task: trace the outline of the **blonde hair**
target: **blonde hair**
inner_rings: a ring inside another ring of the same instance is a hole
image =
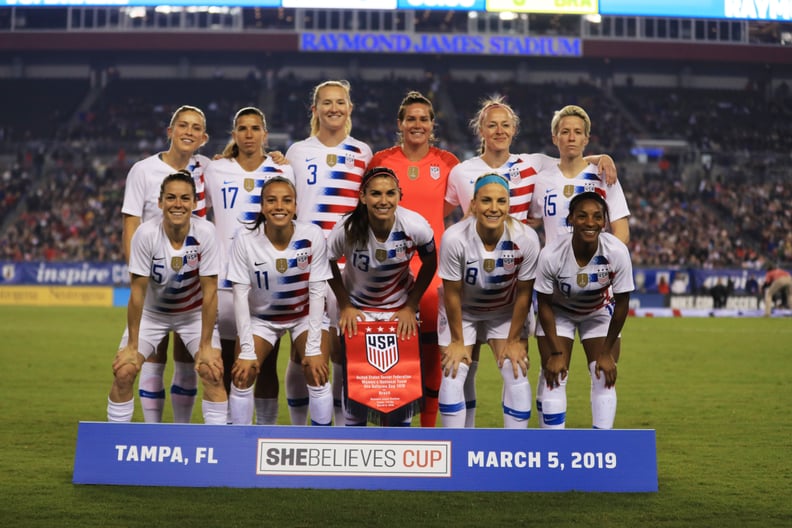
[[[350,83],[345,80],[328,80],[317,85],[312,92],[312,101],[310,121],[311,130],[309,135],[314,136],[318,134],[320,127],[319,119],[314,111],[318,102],[321,89],[330,86],[340,87],[344,90],[346,98],[350,111],[353,107],[350,94],[351,88]],[[351,134],[352,125],[351,116],[348,114],[346,123],[344,129],[347,135]]]
[[[484,153],[485,147],[485,143],[481,133],[481,129],[487,113],[494,108],[500,108],[505,110],[510,116],[514,124],[514,136],[518,132],[520,120],[519,117],[510,105],[505,101],[505,97],[501,95],[493,95],[482,101],[479,110],[469,122],[469,126],[472,130],[474,134],[480,138],[480,153]]]
[[[169,125],[171,127],[173,127],[179,115],[187,111],[195,112],[201,116],[203,122],[204,130],[207,126],[207,123],[205,115],[203,111],[197,107],[188,105],[182,105],[173,112]]]
[[[260,117],[262,122],[264,132],[267,133],[267,126],[264,113],[260,109],[253,107],[244,107],[236,113],[232,121],[232,134],[235,129],[238,123],[239,118],[248,115],[255,115]],[[231,138],[225,147],[221,155],[224,158],[236,158],[239,154],[239,148],[232,135]]]
[[[590,136],[591,126],[591,121],[585,110],[579,106],[575,105],[568,105],[554,113],[554,116],[551,122],[551,132],[553,136],[557,135],[560,120],[565,117],[574,116],[581,118],[584,122],[584,130],[586,138]]]

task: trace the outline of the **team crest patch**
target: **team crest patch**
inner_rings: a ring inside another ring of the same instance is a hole
[[[335,154],[327,154],[326,160],[327,166],[331,167],[335,166],[337,162],[337,155]]]
[[[398,243],[395,248],[396,258],[401,259],[405,258],[406,250],[406,244],[402,243]]]
[[[280,259],[276,259],[276,270],[280,273],[284,273],[287,271],[288,267],[288,262],[286,258],[278,258]]]
[[[298,269],[304,270],[308,267],[309,261],[309,252],[306,248],[306,250],[301,250],[296,253],[296,260]]]
[[[598,270],[597,275],[597,277],[598,283],[603,284],[607,283],[609,277],[609,273],[607,268],[605,268]]]
[[[377,261],[382,262],[386,260],[387,258],[387,250],[383,249],[377,249],[375,252],[375,257]]]
[[[511,181],[511,182],[515,182],[515,183],[519,181],[521,176],[520,173],[519,167],[516,165],[514,165],[510,167],[509,172],[509,177]]]
[[[577,275],[577,285],[582,288],[588,285],[589,281],[589,279],[588,274],[582,273],[578,274]]]
[[[494,259],[484,259],[483,264],[483,268],[486,272],[490,273],[490,272],[494,271],[495,267],[496,267],[496,263]]]
[[[587,182],[584,184],[584,188],[585,192],[594,192],[596,191],[596,187],[594,182]]]
[[[382,373],[386,372],[398,363],[399,359],[399,353],[397,341],[397,335],[394,333],[386,334],[366,334],[366,355],[368,363]]]
[[[245,190],[245,191],[250,192],[254,190],[255,186],[255,180],[252,178],[245,178],[243,182],[243,186]]]
[[[354,156],[350,154],[346,154],[344,157],[344,162],[347,168],[351,169],[354,168],[355,164],[355,158]]]
[[[171,262],[171,267],[173,270],[178,272],[182,267],[183,263],[183,257],[179,256],[180,257],[172,257]]]
[[[563,193],[566,198],[571,198],[574,194],[574,186],[572,185],[565,185],[563,189]]]
[[[515,263],[514,254],[511,252],[505,252],[502,256],[502,263],[504,270],[508,273],[514,272],[515,267]]]
[[[431,178],[435,180],[439,180],[440,176],[440,167],[435,165],[431,165],[430,168],[430,174]]]
[[[193,268],[197,267],[199,259],[197,251],[193,250],[194,251],[188,251],[185,256],[186,258],[186,262],[187,266]]]

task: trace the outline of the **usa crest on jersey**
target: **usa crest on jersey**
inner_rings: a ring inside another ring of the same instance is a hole
[[[510,167],[509,172],[509,177],[511,181],[511,182],[515,183],[519,181],[521,176],[520,173],[519,167],[516,165],[514,165]]]
[[[192,250],[188,250],[185,255],[187,267],[193,268],[197,267],[199,259],[198,254],[197,248]]]
[[[436,165],[431,165],[430,168],[430,174],[431,178],[435,180],[439,180],[440,176],[440,167]]]
[[[508,273],[514,272],[515,266],[515,260],[513,252],[509,251],[502,254],[502,263],[504,270]]]
[[[401,259],[405,258],[406,252],[406,244],[403,242],[399,242],[395,247],[396,258]]]
[[[597,279],[598,283],[602,284],[606,284],[608,282],[609,276],[609,272],[607,268],[602,268],[597,271]]]
[[[347,168],[351,169],[354,168],[355,164],[355,159],[354,155],[347,153],[344,157],[344,162]]]
[[[299,250],[296,254],[296,261],[298,269],[305,270],[308,266],[309,262],[310,250],[306,248],[306,249]]]

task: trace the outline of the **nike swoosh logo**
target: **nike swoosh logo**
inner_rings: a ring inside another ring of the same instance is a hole
[[[164,260],[164,257],[155,257],[152,259],[156,261],[160,260]]]
[[[266,261],[262,262],[254,262],[255,267],[256,266],[260,266],[266,264]]]
[[[474,260],[470,260],[466,261],[466,263],[467,265],[472,264],[478,262],[478,259],[472,259]]]
[[[316,157],[311,157],[313,158],[307,158],[306,157],[305,162],[308,163],[316,159]]]
[[[223,183],[224,185],[228,185],[236,183],[235,181],[224,181]]]

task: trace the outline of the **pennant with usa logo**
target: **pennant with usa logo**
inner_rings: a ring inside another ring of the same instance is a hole
[[[400,339],[396,333],[397,322],[366,322],[358,323],[358,335],[346,338],[345,394],[351,407],[364,407],[367,411],[369,421],[384,425],[397,424],[419,411],[423,388],[421,376],[419,338]]]

